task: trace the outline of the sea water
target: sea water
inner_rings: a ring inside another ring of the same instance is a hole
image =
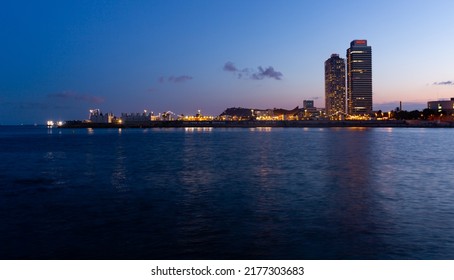
[[[0,130],[0,259],[454,259],[454,129],[406,128],[212,128],[120,129],[72,129],[2,126]]]

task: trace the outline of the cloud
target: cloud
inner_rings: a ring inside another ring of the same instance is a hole
[[[162,76],[158,78],[158,82],[162,84],[163,83],[167,82],[172,83],[182,83],[193,79],[193,77],[188,75],[181,75],[179,76],[170,76],[166,78],[167,77]]]
[[[441,82],[434,82],[433,85],[454,85],[454,81],[443,81]]]
[[[262,80],[266,78],[274,79],[277,80],[281,80],[283,76],[282,72],[276,71],[275,71],[273,67],[270,66],[264,69],[263,67],[259,66],[256,70],[248,68],[245,68],[241,70],[237,68],[234,64],[234,63],[229,61],[224,64],[223,70],[227,72],[231,72],[237,74],[238,79],[243,79]]]
[[[231,72],[237,72],[238,70],[234,64],[235,63],[230,62],[226,62],[223,68],[224,71]]]
[[[63,92],[52,94],[50,94],[46,95],[50,98],[52,98],[64,100],[73,100],[86,102],[90,103],[99,104],[104,102],[104,99],[100,97],[91,95],[76,93],[78,92],[68,91],[63,91]]]
[[[168,81],[171,82],[176,83],[180,83],[188,81],[193,79],[193,77],[186,75],[181,75],[183,76],[178,76],[176,77],[172,76],[168,78]]]
[[[261,68],[263,67],[258,67],[258,73],[254,73],[252,76],[252,78],[257,80],[261,80],[265,78],[270,78],[278,80],[281,80],[283,75],[281,72],[275,71],[273,67],[272,68],[271,66],[265,69]]]

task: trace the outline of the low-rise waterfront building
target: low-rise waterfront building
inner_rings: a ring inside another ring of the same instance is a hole
[[[103,114],[100,109],[92,109],[88,112],[90,112],[89,117],[89,121],[93,123],[113,123],[115,119],[115,116],[111,113]]]
[[[303,108],[306,109],[315,108],[314,104],[314,100],[303,100]]]
[[[445,112],[448,115],[454,115],[454,98],[452,98],[449,100],[429,101],[428,104],[428,109],[433,110],[439,113]]]
[[[144,123],[152,121],[159,120],[159,117],[154,115],[153,112],[147,112],[145,109],[143,113],[122,113],[121,115],[121,119],[123,123],[127,124],[131,124]]]
[[[274,117],[274,113],[272,109],[264,109],[266,110],[260,109],[255,109],[254,111],[253,109],[253,114],[257,120],[272,120]]]

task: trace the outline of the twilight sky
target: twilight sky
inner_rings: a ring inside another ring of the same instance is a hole
[[[226,107],[281,108],[289,109],[302,105],[303,99],[315,99],[315,106],[324,107],[324,62],[333,53],[339,53],[343,59],[351,41],[355,39],[366,39],[372,48],[374,109],[388,110],[397,106],[400,100],[406,110],[423,109],[427,101],[454,97],[454,0],[441,1],[397,0],[368,1],[288,0],[278,1],[256,0],[191,0],[103,1],[97,0],[53,1],[5,0],[0,7],[0,124],[43,123],[48,119],[60,120],[87,119],[89,108],[96,108],[119,115],[123,112],[140,112],[146,109],[157,113],[169,110],[178,114],[195,114],[199,108],[205,114],[219,115]]]

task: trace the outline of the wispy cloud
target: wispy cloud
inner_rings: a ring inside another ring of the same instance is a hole
[[[454,85],[454,81],[443,81],[441,82],[434,82],[433,85]]]
[[[272,68],[271,66],[265,69],[261,68],[263,67],[258,67],[258,71],[257,73],[253,73],[252,78],[257,80],[261,80],[265,78],[270,78],[278,80],[281,80],[283,75],[281,72],[275,71],[273,67]]]
[[[229,61],[225,63],[223,69],[224,71],[229,72],[236,74],[238,79],[247,78],[251,78],[251,72],[253,72],[253,69],[243,68],[245,69],[238,69],[235,65],[234,63]]]
[[[50,98],[65,100],[72,100],[81,101],[89,103],[99,104],[104,102],[104,99],[100,97],[91,95],[76,93],[78,92],[68,91],[64,91],[62,92],[46,95]]]
[[[176,77],[172,76],[168,78],[168,80],[169,82],[180,83],[188,81],[193,79],[193,77],[186,75],[181,75],[183,76],[178,76]]]
[[[238,70],[234,64],[235,63],[230,62],[226,62],[223,68],[224,71],[231,72],[237,72]]]
[[[186,82],[193,79],[193,77],[188,75],[182,75],[178,76],[172,76],[166,77],[162,76],[158,78],[158,82],[161,83],[169,82],[170,83],[181,83]]]
[[[281,72],[277,71],[271,66],[264,68],[261,66],[258,67],[257,70],[250,68],[243,68],[241,71],[240,69],[236,67],[234,63],[229,61],[225,63],[223,69],[224,71],[233,73],[237,74],[238,79],[243,79],[241,78],[256,80],[262,80],[266,78],[274,79],[276,80],[280,80],[283,78],[283,74]]]

